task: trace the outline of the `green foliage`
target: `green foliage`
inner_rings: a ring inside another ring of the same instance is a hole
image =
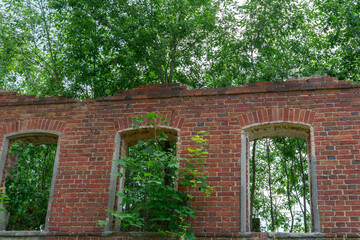
[[[25,143],[17,140],[9,149],[8,154],[16,159],[17,161],[8,174],[5,179],[6,193],[10,199],[6,205],[6,210],[10,213],[10,218],[7,226],[7,230],[43,230],[46,216],[49,196],[49,192],[51,187],[52,174],[56,150],[56,145],[36,145],[29,143]]]
[[[255,155],[256,160],[255,165],[256,174],[255,181],[250,173],[250,180],[251,184],[255,184],[255,190],[253,208],[253,217],[262,219],[263,223],[261,231],[273,231],[296,232],[308,232],[310,228],[310,200],[309,183],[306,141],[300,139],[279,137],[271,139],[257,140]],[[250,172],[252,172],[254,167],[250,160]],[[303,225],[306,221],[306,227]],[[273,211],[270,210],[273,206]]]
[[[213,0],[191,1],[180,0],[163,1],[149,1],[145,0],[131,1],[43,0],[7,0],[0,3],[0,72],[1,87],[38,95],[65,95],[83,98],[104,96],[113,94],[119,89],[128,89],[142,84],[181,82],[196,86],[202,67],[201,62],[205,55],[207,37],[214,31],[219,10],[218,2]]]
[[[241,4],[236,3],[227,10],[227,14],[222,23],[221,34],[213,36],[215,42],[217,47],[212,49],[209,54],[209,60],[211,64],[207,73],[206,78],[209,86],[213,87],[236,86],[251,82],[276,81],[281,81],[290,77],[324,73],[324,70],[319,66],[313,67],[313,61],[320,65],[316,55],[318,36],[314,27],[314,16],[311,1],[293,0],[248,0]]]
[[[160,0],[156,1],[142,0],[129,1],[69,0],[5,0],[0,3],[0,84],[1,88],[42,96],[47,95],[65,95],[79,98],[100,97],[114,94],[118,89],[127,89],[146,84],[180,82],[195,88],[238,86],[249,82],[270,81],[280,81],[292,77],[326,73],[341,79],[356,81],[360,81],[359,4],[351,0],[338,1],[302,0],[249,0],[245,1],[225,0],[198,0],[194,1],[178,0]]]
[[[330,74],[338,76],[341,79],[355,81],[360,81],[360,46],[359,42],[360,34],[360,6],[357,1],[347,0],[340,1],[332,0],[324,1],[314,0],[314,4],[318,12],[317,18],[319,23],[319,30],[323,33],[324,39],[324,45],[325,50],[323,55],[327,64],[327,68]]]
[[[189,186],[195,189],[198,188],[207,195],[211,195],[213,188],[207,184],[206,180],[208,171],[205,168],[204,161],[205,163],[205,156],[209,153],[204,150],[204,145],[207,145],[207,139],[203,138],[204,135],[210,134],[201,130],[199,133],[190,139],[196,143],[197,143],[198,147],[196,148],[188,148],[189,155],[188,153],[189,159],[181,159],[186,162],[185,170],[179,173],[180,180],[180,184],[185,186]]]
[[[47,95],[64,95],[64,87],[65,77],[63,56],[60,52],[64,45],[61,28],[61,23],[58,18],[58,13],[51,9],[47,1],[39,0],[5,0],[0,3],[0,72],[1,88],[15,90],[29,94],[34,94],[42,96]]]
[[[9,197],[3,192],[5,188],[6,187],[1,187],[3,188],[0,188],[1,193],[0,194],[0,201],[1,205],[0,210],[0,217],[3,215],[1,214],[5,214],[6,210],[5,206],[3,205],[6,205],[9,201]],[[3,218],[0,218],[0,221],[4,221],[4,219]]]
[[[268,81],[279,81],[290,77],[326,73],[348,80],[358,81],[360,77],[359,70],[359,5],[352,1],[255,0],[239,1],[228,0],[224,1],[213,0],[199,1],[156,1],[138,0],[134,1],[38,0],[7,0],[0,3],[0,81],[2,88],[15,90],[38,95],[66,95],[80,98],[97,97],[113,94],[119,89],[127,89],[143,84],[180,82],[195,87],[211,87],[234,86],[249,82]]]
[[[140,141],[135,145],[129,148],[128,155],[117,162],[125,170],[125,174],[121,173],[117,174],[118,177],[126,179],[123,193],[118,194],[122,207],[122,211],[111,211],[115,218],[121,222],[121,231],[158,232],[179,238],[194,239],[194,234],[190,232],[191,227],[187,220],[190,217],[194,217],[195,211],[191,206],[191,201],[192,197],[191,191],[199,189],[208,196],[212,193],[212,189],[206,182],[206,173],[204,164],[204,160],[206,153],[203,146],[206,144],[206,139],[199,135],[206,135],[205,132],[200,133],[191,139],[200,146],[195,148],[188,149],[189,153],[189,159],[181,159],[176,156],[176,144],[168,141],[168,136],[162,132],[158,124],[168,124],[165,120],[164,116],[160,116],[154,113],[149,113],[148,115],[134,118],[134,129],[138,128],[140,124],[145,124],[153,129],[154,137],[146,141]],[[177,189],[178,184],[188,188],[189,192],[179,191]],[[180,166],[184,161],[185,167],[180,169]]]

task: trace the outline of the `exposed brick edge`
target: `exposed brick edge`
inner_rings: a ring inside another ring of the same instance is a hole
[[[250,94],[265,93],[321,90],[337,89],[360,88],[360,83],[356,83],[349,81],[340,81],[336,78],[324,76],[312,76],[308,77],[296,78],[295,80],[291,80],[276,82],[270,82],[248,83],[243,86],[206,89],[189,89],[189,86],[178,84],[157,84],[142,86],[129,90],[120,90],[113,96],[102,97],[94,99],[86,99],[82,101],[75,99],[64,97],[42,97],[30,96],[10,91],[0,91],[0,106],[12,106],[35,105],[60,104],[68,104],[73,103],[88,104],[106,101],[119,101],[141,99],[158,99],[180,97],[213,96],[211,95],[233,95]]]
[[[43,97],[39,97],[32,95],[27,95],[19,93],[12,91],[5,91],[0,89],[0,106],[5,106],[32,105],[41,105],[52,104],[73,103],[78,103],[81,101],[76,99],[63,96],[58,97],[52,96]]]
[[[264,109],[243,114],[238,117],[239,123],[242,128],[249,125],[266,123],[277,122],[285,122],[302,123],[312,125],[314,121],[315,116],[315,112],[308,110],[301,109],[285,108],[273,108],[269,109]]]
[[[103,101],[116,101],[142,99],[156,99],[180,97],[213,96],[211,95],[234,95],[249,94],[268,93],[281,92],[304,91],[308,91],[337,89],[360,88],[360,84],[349,81],[340,81],[336,78],[324,76],[312,76],[310,77],[305,77],[292,80],[276,82],[270,82],[248,83],[245,86],[204,89],[189,89],[187,86],[178,84],[162,85],[153,85],[143,86],[130,90],[119,90],[118,93],[111,97],[98,98],[94,100],[100,102]],[[93,99],[85,101],[89,102],[94,101]]]
[[[172,128],[181,129],[182,126],[184,122],[184,119],[180,116],[176,116],[166,115],[165,114],[166,118],[165,120],[170,122],[171,123],[167,126],[160,123],[159,122],[159,126],[164,127],[168,127]],[[131,123],[133,123],[132,118],[137,116],[128,116],[122,118],[115,123],[115,128],[117,132],[129,129],[132,129]],[[145,123],[144,123],[140,126],[144,126],[147,124]]]
[[[65,128],[65,123],[60,121],[48,119],[28,119],[30,120],[19,121],[10,123],[6,123],[4,124],[3,133],[5,134],[22,131],[33,130],[41,130],[48,131],[63,132]]]

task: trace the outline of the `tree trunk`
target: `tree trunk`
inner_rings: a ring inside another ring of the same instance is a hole
[[[291,198],[291,194],[290,183],[289,174],[287,170],[286,157],[286,151],[285,153],[286,147],[286,137],[282,138],[283,142],[283,164],[286,176],[287,182],[286,192],[287,192],[288,205],[291,216],[291,226],[289,232],[292,232],[293,230],[294,220],[294,216],[292,211]]]
[[[266,143],[267,158],[268,168],[268,182],[270,197],[271,216],[271,231],[274,232],[275,230],[275,222],[274,209],[272,195],[272,189],[271,176],[271,172],[270,155],[269,141],[267,138]]]
[[[44,155],[43,165],[42,178],[42,183],[41,190],[44,191],[46,190],[46,182],[48,167],[48,158],[50,147],[51,149],[50,145],[47,145],[46,147],[46,151]]]
[[[253,213],[253,209],[254,197],[255,192],[256,174],[255,156],[256,149],[256,145],[257,141],[256,139],[253,143],[252,156],[252,183],[251,187],[250,202],[250,229],[252,230]]]
[[[299,140],[297,139],[298,148],[299,154],[299,158],[301,170],[301,174],[303,187],[303,213],[304,227],[305,233],[308,232],[307,221],[307,215],[306,198],[306,182],[304,174],[304,169],[302,157],[302,147],[300,144]]]

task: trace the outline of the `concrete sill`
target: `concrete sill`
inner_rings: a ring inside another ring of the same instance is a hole
[[[110,236],[115,237],[119,236],[124,237],[141,238],[146,239],[150,239],[154,238],[159,239],[176,239],[171,236],[162,234],[158,232],[115,232],[109,231],[103,233],[103,236]]]
[[[263,239],[267,238],[270,239],[289,239],[306,240],[310,240],[321,239],[326,235],[324,234],[319,232],[305,233],[290,233],[278,232],[274,233],[270,232],[262,232],[264,233],[256,232],[234,232],[232,233],[196,233],[197,238],[198,237],[213,238],[222,238],[243,239],[258,239],[256,238]]]
[[[48,236],[49,234],[49,232],[47,231],[0,231],[0,237],[31,237],[44,236]]]
[[[276,232],[274,233],[270,232],[268,233],[267,233],[269,238],[282,239],[299,239],[303,240],[310,239],[320,239],[324,237],[326,235],[324,234],[319,232],[305,233],[290,233],[280,232]]]

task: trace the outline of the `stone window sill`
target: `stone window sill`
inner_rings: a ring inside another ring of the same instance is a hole
[[[299,239],[303,240],[310,239],[314,239],[321,238],[325,236],[324,234],[320,232],[304,233],[294,233],[276,232],[268,232],[266,233],[258,233],[261,234],[266,234],[269,238],[282,239]],[[250,236],[254,234],[255,233],[244,233],[244,235],[245,235],[249,234]],[[257,234],[256,232],[255,234]]]
[[[44,236],[48,236],[49,234],[49,232],[47,231],[0,231],[0,237],[29,237]]]

